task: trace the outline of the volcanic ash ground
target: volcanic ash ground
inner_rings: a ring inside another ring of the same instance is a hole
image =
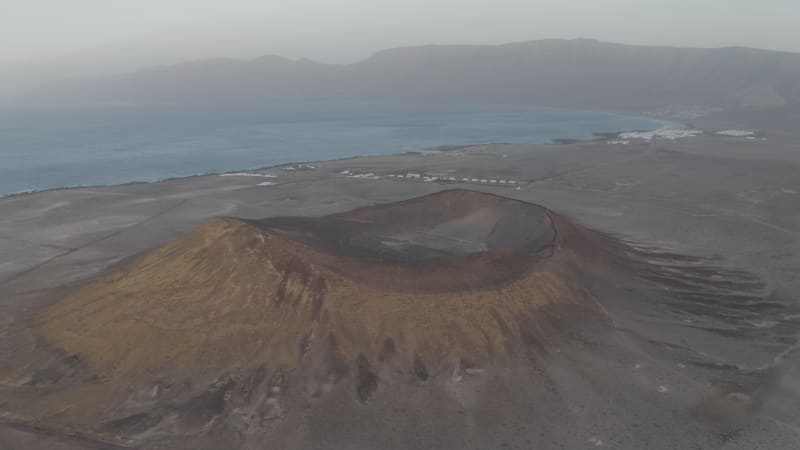
[[[380,205],[319,218],[283,217],[260,220],[213,218],[187,235],[88,282],[42,313],[34,325],[42,336],[36,350],[21,356],[15,370],[0,375],[0,407],[8,421],[117,446],[172,448],[494,448],[502,446],[529,448],[646,445],[650,448],[682,448],[690,443],[720,444],[727,433],[758,413],[780,371],[781,356],[791,351],[798,324],[790,308],[747,271],[715,268],[720,263],[658,250],[587,229],[541,206],[478,192],[453,190],[392,204]],[[676,431],[668,442],[653,437]]]

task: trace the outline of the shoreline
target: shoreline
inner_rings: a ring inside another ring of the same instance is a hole
[[[446,144],[430,148],[381,154],[354,155],[337,158],[324,159],[309,161],[294,161],[272,165],[215,172],[201,172],[156,179],[152,180],[138,180],[115,184],[93,184],[62,186],[13,192],[6,194],[0,194],[0,201],[24,196],[50,192],[83,189],[119,187],[141,185],[146,185],[164,182],[210,176],[215,176],[240,172],[251,172],[276,169],[287,166],[338,161],[368,157],[387,156],[391,157],[404,155],[445,153],[480,146],[513,145],[534,145],[541,146],[556,145],[572,145],[582,143],[609,141],[625,133],[634,132],[652,132],[658,129],[644,130],[637,129],[609,132],[592,132],[592,138],[583,139],[563,138],[552,138],[548,143],[523,143],[497,142],[462,144]],[[690,124],[674,121],[659,119],[667,123],[687,129],[695,129]],[[673,129],[663,127],[659,129]]]

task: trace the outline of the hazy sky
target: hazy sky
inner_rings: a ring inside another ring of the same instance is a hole
[[[363,0],[0,0],[0,62],[37,60],[141,42],[140,52],[163,52],[165,47],[177,57],[222,56],[245,56],[268,53],[310,57],[333,62],[350,61],[379,48],[426,43],[494,43],[552,37],[588,37],[628,43],[703,46],[743,45],[800,52],[800,2],[793,0],[410,0],[397,1]]]

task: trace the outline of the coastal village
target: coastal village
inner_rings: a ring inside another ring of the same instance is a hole
[[[333,174],[337,176],[355,180],[384,180],[400,182],[448,184],[460,184],[481,185],[521,190],[529,181],[487,174],[460,174],[454,169],[449,169],[445,166],[427,170],[420,168],[410,171],[401,171],[345,168],[341,170],[337,169]],[[702,136],[713,136],[725,138],[767,141],[763,134],[752,131],[738,130],[704,131],[693,129],[665,129],[647,131],[622,132],[599,140],[611,145],[647,144],[662,141],[670,142]],[[224,177],[251,177],[267,179],[255,185],[261,187],[279,186],[277,171],[288,174],[316,171],[320,166],[303,162],[273,168],[270,172],[261,173],[255,172],[239,172],[220,174]],[[461,152],[444,152],[454,156],[462,156]],[[510,155],[500,154],[499,156],[504,159]],[[432,151],[430,154],[442,153]]]
[[[466,177],[454,177],[451,173],[431,172],[426,172],[422,173],[416,172],[409,172],[388,174],[383,177],[372,172],[359,172],[351,170],[345,170],[338,173],[349,178],[364,179],[379,179],[383,178],[400,181],[423,182],[448,183],[461,183],[488,184],[511,187],[517,187],[521,182],[514,180],[488,178]]]

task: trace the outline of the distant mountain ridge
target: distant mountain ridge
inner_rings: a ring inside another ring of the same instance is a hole
[[[743,48],[704,49],[637,46],[607,43],[586,39],[571,40],[545,40],[490,46],[431,46],[398,48],[379,52],[360,62],[348,65],[334,65],[269,56],[247,61],[228,59],[212,59],[146,69],[125,75],[69,81],[40,90],[33,95],[39,100],[58,101],[165,101],[172,102],[217,101],[313,100],[334,99],[377,101],[417,101],[506,103],[622,110],[641,110],[674,105],[689,105],[728,108],[745,107],[770,108],[800,103],[800,54]]]

